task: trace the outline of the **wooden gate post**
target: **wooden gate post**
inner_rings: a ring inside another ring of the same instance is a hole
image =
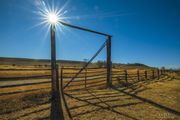
[[[52,87],[51,90],[51,95],[52,93],[51,98],[51,120],[61,119],[62,120],[64,119],[61,103],[60,95],[59,86],[59,81],[58,70],[58,66],[56,64],[56,51],[55,36],[55,25],[51,25],[50,31],[51,35],[51,81],[52,79],[51,84],[52,84],[51,87]]]
[[[106,42],[107,48],[107,87],[111,87],[112,83],[111,76],[112,68],[111,55],[111,36],[108,36],[107,39],[107,44]]]
[[[56,88],[58,92],[60,90],[59,83],[59,66],[60,65],[56,64]]]
[[[50,28],[51,32],[51,78],[52,82],[51,80],[52,84],[52,93],[53,95],[54,91],[56,91],[56,78],[57,80],[56,73],[56,52],[55,37],[55,26],[53,25],[51,25],[51,30]]]

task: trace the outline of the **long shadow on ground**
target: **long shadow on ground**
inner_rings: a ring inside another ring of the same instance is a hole
[[[120,107],[124,107],[128,106],[135,105],[143,103],[144,102],[135,102],[129,103],[118,105],[111,105],[106,102],[116,102],[120,100],[120,98],[118,98],[111,100],[101,100],[102,98],[106,98],[111,97],[111,98],[115,97],[119,96],[117,97],[122,96],[117,94],[113,96],[112,95],[100,97],[97,96],[99,95],[94,94],[93,91],[89,90],[86,89],[87,92],[91,98],[86,98],[89,96],[85,96],[84,95],[85,99],[81,97],[72,95],[65,93],[65,95],[69,97],[78,101],[80,101],[86,103],[86,104],[73,107],[70,108],[70,110],[79,109],[77,108],[84,107],[89,106],[89,105],[97,107],[96,109],[90,110],[83,112],[77,113],[71,116],[74,117],[75,117],[87,114],[93,112],[98,111],[103,109],[106,110],[113,112],[120,115],[124,116],[128,118],[130,118],[134,120],[138,120],[138,119],[134,117],[129,115],[130,114],[123,113],[116,110],[114,108]],[[98,100],[95,102],[90,100],[96,100],[94,99]],[[104,105],[101,104],[103,103]],[[101,95],[103,95],[102,93]]]
[[[176,115],[180,115],[180,112],[175,110],[168,107],[155,102],[155,101],[150,100],[139,96],[134,94],[132,94],[128,92],[124,91],[126,90],[121,90],[117,88],[114,86],[112,86],[113,89],[120,92],[133,97],[137,99],[150,104],[154,106],[162,109],[167,111]]]

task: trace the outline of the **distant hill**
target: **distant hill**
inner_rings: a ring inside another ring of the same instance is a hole
[[[27,66],[36,65],[34,66],[39,65],[43,66],[46,65],[50,65],[51,63],[49,59],[37,59],[21,58],[14,58],[0,57],[0,65],[18,65]],[[134,69],[132,68],[145,69],[152,68],[152,67],[139,63],[131,63],[125,64],[117,63],[113,63],[113,67],[127,69]],[[57,60],[57,64],[60,64],[62,66],[71,66],[71,67],[75,66],[77,67],[82,66],[86,63],[82,61],[63,60]],[[93,63],[89,66],[95,67],[99,67],[98,62],[94,62],[96,63]],[[106,62],[104,61],[103,61],[104,63]]]
[[[21,58],[12,58],[0,57],[0,65],[50,65],[51,63],[49,59],[37,59]],[[65,66],[81,66],[86,63],[82,61],[78,61],[64,60],[57,60],[57,63],[62,65]]]
[[[144,64],[138,63],[129,63],[127,64],[114,64],[114,66],[118,68],[129,69],[136,69],[134,68],[139,69],[151,69],[155,67],[151,67]]]

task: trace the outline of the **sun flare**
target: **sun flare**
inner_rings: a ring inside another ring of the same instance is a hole
[[[37,25],[34,26],[37,26],[42,25],[48,27],[49,29],[51,25],[53,25],[57,28],[56,29],[62,30],[62,25],[60,23],[61,20],[62,22],[66,19],[68,18],[64,16],[66,15],[65,14],[67,13],[67,10],[65,10],[65,6],[68,4],[66,2],[63,6],[59,7],[57,4],[56,7],[54,2],[50,3],[49,3],[46,1],[38,1],[37,8],[38,9],[34,12],[37,13],[39,15],[40,21]]]
[[[57,24],[57,23],[59,20],[58,15],[57,15],[54,13],[50,13],[46,16],[48,17],[48,22],[53,25]]]

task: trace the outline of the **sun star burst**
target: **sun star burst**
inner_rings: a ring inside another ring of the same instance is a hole
[[[51,24],[57,24],[58,20],[58,15],[57,15],[54,13],[49,13],[48,16],[48,22]]]
[[[67,10],[64,10],[66,5],[66,4],[61,7],[57,6],[56,7],[53,1],[52,4],[47,3],[44,1],[39,1],[38,4],[37,9],[38,7],[38,11],[34,12],[37,13],[40,17],[41,22],[35,26],[37,26],[41,25],[48,26],[50,28],[51,25],[54,25],[56,28],[61,30],[63,28],[60,28],[61,24],[60,25],[60,21],[63,21],[68,18],[64,16],[67,12]]]

